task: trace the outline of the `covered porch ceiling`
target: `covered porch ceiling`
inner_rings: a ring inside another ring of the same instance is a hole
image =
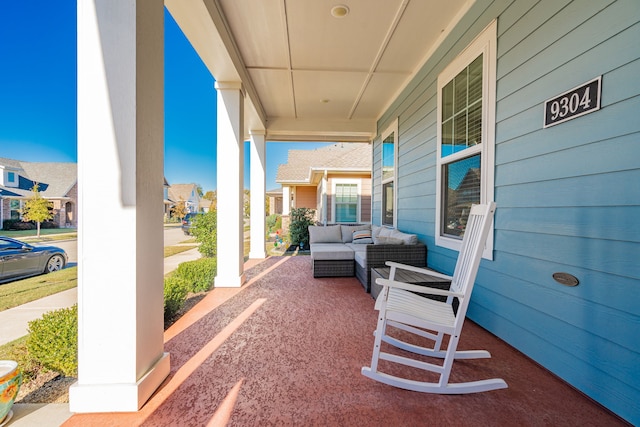
[[[376,122],[409,82],[443,39],[475,0],[387,0],[373,3],[369,0],[337,0],[302,1],[290,0],[165,0],[166,6],[215,79],[220,82],[242,82],[245,93],[245,137],[252,131],[265,131],[268,141],[330,141],[363,142],[372,140],[377,133]]]

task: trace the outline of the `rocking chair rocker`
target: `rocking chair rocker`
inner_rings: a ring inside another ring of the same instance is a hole
[[[376,301],[375,307],[379,313],[372,358],[371,367],[363,367],[361,371],[364,376],[386,384],[405,389],[421,392],[444,394],[465,394],[507,388],[506,382],[501,379],[493,379],[460,383],[448,383],[454,359],[490,358],[490,352],[483,350],[457,351],[457,346],[485,243],[490,229],[496,204],[492,203],[472,206],[454,272],[453,277],[420,268],[392,262],[385,263],[391,268],[389,280],[380,278],[375,281],[384,287]],[[394,376],[380,371],[378,364],[380,359],[437,373],[440,377],[438,382],[418,381]],[[450,289],[444,290],[394,281],[396,269],[404,269],[452,281]],[[391,326],[435,342],[432,347],[423,347],[405,342],[387,334],[387,326]],[[441,365],[381,351],[382,341],[412,353],[444,359]],[[451,336],[446,349],[441,349],[444,335]],[[432,295],[446,297],[446,301],[439,301],[422,295]],[[458,299],[459,304],[456,312],[453,305],[454,299]]]

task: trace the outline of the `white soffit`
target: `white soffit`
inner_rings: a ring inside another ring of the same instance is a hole
[[[167,7],[216,79],[220,81],[234,77],[243,81],[251,105],[247,110],[247,128],[265,125],[268,139],[293,140],[367,141],[375,136],[377,121],[415,74],[445,35],[475,1],[471,0],[345,0],[341,1],[317,0],[166,0]],[[340,4],[346,5],[350,12],[340,19],[331,15],[331,8]]]

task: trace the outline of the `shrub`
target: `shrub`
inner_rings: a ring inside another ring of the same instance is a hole
[[[10,230],[18,231],[25,230],[33,230],[37,227],[31,222],[26,222],[19,220],[13,220],[16,222],[14,222],[7,227],[6,226],[7,221],[5,221],[5,229]]]
[[[35,378],[36,378],[40,371],[44,369],[41,364],[30,356],[26,346],[26,343],[28,336],[25,336],[4,345],[0,347],[0,359],[7,360],[13,360],[17,362],[23,376],[23,384],[30,381]]]
[[[266,220],[267,231],[270,233],[274,232],[277,230],[282,228],[282,219],[281,215],[276,214],[272,214],[267,217]]]
[[[11,230],[13,225],[17,222],[21,222],[21,220],[17,219],[6,219],[2,221],[2,229],[5,230]]]
[[[217,244],[217,210],[211,210],[203,215],[197,215],[192,224],[191,233],[196,239],[196,241],[200,243],[199,250],[203,256],[211,258],[216,256]]]
[[[78,329],[77,304],[69,308],[65,308],[45,313],[41,318],[29,322],[29,334],[26,345],[30,356],[37,360],[44,367],[60,373],[66,376],[77,376],[77,361],[78,347],[77,343]]]
[[[184,279],[175,275],[164,278],[164,317],[165,321],[172,319],[175,314],[181,309],[185,301],[188,290],[188,284]]]
[[[174,277],[178,277],[184,280],[187,286],[187,290],[194,293],[210,290],[217,271],[217,258],[202,258],[197,260],[181,263],[178,267],[174,274]]]
[[[289,235],[292,244],[297,245],[300,243],[309,243],[309,234],[308,227],[314,224],[313,217],[315,213],[315,210],[307,208],[293,208],[290,215],[291,220],[289,228]]]

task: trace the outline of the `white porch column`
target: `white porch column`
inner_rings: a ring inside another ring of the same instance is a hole
[[[70,411],[75,412],[119,412],[138,411],[169,373],[169,355],[163,352],[163,228],[162,220],[163,156],[163,27],[164,12],[162,0],[77,0],[78,129],[79,247],[78,298],[79,326],[78,355],[79,359],[78,380],[70,389]],[[106,232],[110,227],[118,230],[117,235]]]
[[[262,259],[266,257],[265,243],[265,237],[266,229],[265,225],[266,219],[265,203],[266,191],[266,164],[265,131],[251,131],[250,174],[251,207],[250,224],[250,252],[249,257],[255,259]]]
[[[287,186],[283,186],[282,189],[283,196],[283,200],[282,215],[290,215],[291,207],[291,187]]]
[[[322,207],[322,216],[321,220],[323,225],[327,226],[328,217],[327,219],[328,211],[328,206],[327,208],[328,198],[327,194],[328,190],[328,171],[325,169],[322,180],[322,201],[321,199]]]
[[[243,108],[244,104],[241,82],[216,82],[215,87],[217,91],[217,274],[214,280],[215,287],[240,287],[244,281],[244,250],[243,246],[244,236],[243,206],[244,150],[243,120],[244,114]]]

